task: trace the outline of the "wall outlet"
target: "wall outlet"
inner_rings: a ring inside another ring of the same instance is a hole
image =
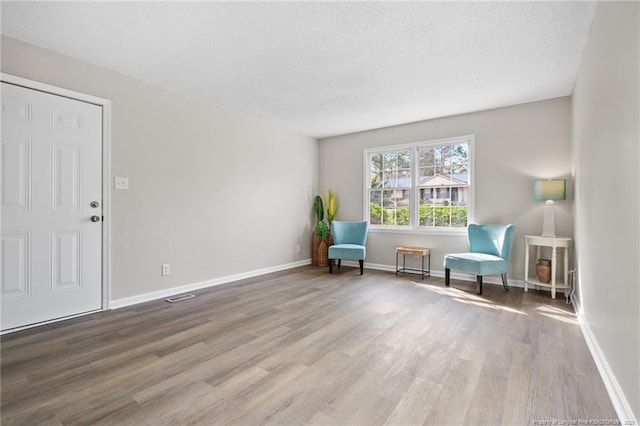
[[[114,180],[114,188],[117,190],[129,190],[129,181],[128,177],[115,177]]]
[[[296,253],[300,253],[301,249],[299,242],[296,247]]]
[[[161,274],[162,276],[166,276],[170,275],[170,264],[162,264]]]

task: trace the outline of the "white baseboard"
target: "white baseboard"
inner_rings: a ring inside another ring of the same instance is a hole
[[[613,406],[617,414],[618,418],[623,425],[638,425],[638,421],[635,417],[626,397],[607,361],[595,337],[586,321],[584,320],[581,302],[578,298],[574,298],[573,301],[579,324],[589,349],[604,383]]]
[[[141,303],[164,298],[183,293],[227,283],[266,274],[280,271],[310,264],[312,259],[303,260],[261,269],[227,276],[190,284],[174,287],[153,292],[114,300],[110,301],[108,309],[117,309]]]

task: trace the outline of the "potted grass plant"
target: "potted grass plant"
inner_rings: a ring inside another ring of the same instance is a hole
[[[315,234],[319,237],[318,254],[318,266],[323,267],[328,266],[328,241],[330,233],[329,232],[329,227],[325,221],[320,221],[317,225]]]
[[[316,196],[314,202],[314,212],[316,219],[316,225],[312,237],[312,265],[323,266],[328,266],[328,248],[332,243],[332,238],[330,226],[337,212],[337,197],[335,192],[330,188],[323,198],[319,195]],[[326,207],[326,217],[327,221],[325,223],[325,205]]]

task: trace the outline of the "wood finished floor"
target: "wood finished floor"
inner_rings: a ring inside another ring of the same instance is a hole
[[[475,283],[452,280],[452,288],[445,288],[442,278],[397,277],[392,273],[367,270],[361,277],[356,269],[343,267],[338,274],[328,275],[325,270],[309,266],[195,292],[197,298],[173,304],[156,301],[3,336],[1,340],[1,424],[40,425],[48,424],[179,425],[335,424],[364,425],[526,425],[535,420],[564,419],[613,419],[617,418],[571,309],[562,298],[552,302],[547,292],[525,292],[517,287],[506,293],[501,286],[485,285],[484,296],[475,296]]]

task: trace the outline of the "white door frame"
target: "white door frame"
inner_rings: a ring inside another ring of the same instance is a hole
[[[110,310],[111,273],[111,211],[110,194],[111,172],[110,153],[111,141],[110,137],[111,123],[111,101],[109,100],[54,86],[40,82],[0,72],[0,81],[27,88],[93,104],[102,107],[102,205],[103,209],[102,232],[102,283],[102,310]],[[11,332],[62,320],[70,318],[66,317],[33,325],[12,329]],[[75,316],[87,315],[83,313]]]

